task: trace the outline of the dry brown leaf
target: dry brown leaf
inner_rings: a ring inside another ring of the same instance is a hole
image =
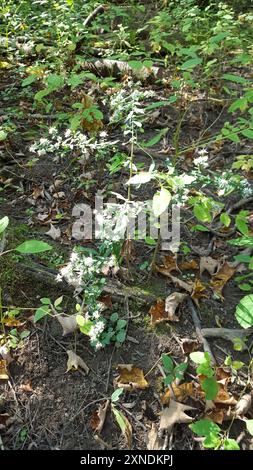
[[[6,426],[7,422],[10,417],[11,416],[7,413],[2,413],[4,414],[0,414],[0,427],[1,425],[0,429],[0,431],[2,426],[4,428]]]
[[[167,255],[162,259],[164,260],[164,264],[162,265],[155,265],[155,271],[166,276],[172,271],[178,271],[177,260],[176,256],[172,255]]]
[[[193,289],[193,283],[191,282],[189,283],[182,280],[168,273],[166,276],[169,277],[175,286],[181,288],[185,290],[191,294]]]
[[[235,410],[236,416],[243,416],[247,414],[252,405],[252,393],[250,393],[242,396],[242,397],[238,402],[236,405]]]
[[[34,391],[32,387],[31,382],[27,382],[26,384],[21,384],[19,388],[19,390],[27,393],[34,393]]]
[[[181,341],[182,347],[185,354],[189,354],[195,351],[198,351],[200,344],[198,340],[195,340],[187,338],[183,338]]]
[[[92,413],[91,422],[91,426],[95,433],[96,433],[100,434],[103,428],[105,421],[108,408],[110,401],[111,400],[107,400],[104,404],[99,404],[98,409],[96,410]]]
[[[194,395],[194,386],[193,382],[188,382],[178,385],[172,384],[172,388],[174,393],[174,396],[178,402],[183,402],[186,398],[191,397]],[[168,388],[161,398],[161,403],[164,405],[169,404],[171,397],[171,393],[169,388]]]
[[[44,192],[43,188],[39,187],[36,187],[33,189],[32,198],[36,200],[40,197],[44,197]]]
[[[196,303],[198,303],[198,300],[202,298],[206,298],[208,297],[206,293],[206,288],[201,282],[199,279],[195,279],[194,286],[193,284],[193,289],[191,295],[192,299],[195,300]]]
[[[164,409],[161,414],[159,428],[159,430],[166,430],[170,432],[175,424],[180,423],[187,423],[185,424],[191,423],[194,419],[185,414],[185,411],[189,410],[193,410],[197,409],[190,406],[179,403],[171,399],[169,407]]]
[[[7,380],[9,379],[7,367],[7,361],[3,359],[1,360],[0,361],[0,380]]]
[[[82,359],[81,357],[77,355],[74,351],[70,350],[67,351],[68,356],[67,367],[67,372],[68,372],[73,368],[77,370],[79,367],[84,370],[86,374],[89,372],[89,368],[86,364]]]
[[[226,261],[213,277],[211,283],[210,281],[210,285],[214,292],[222,298],[222,292],[225,285],[235,273],[236,269],[228,264]]]
[[[154,325],[163,321],[167,321],[168,320],[167,316],[167,312],[165,310],[165,301],[161,299],[157,299],[156,304],[151,307],[149,311],[149,312],[151,316],[151,324]]]
[[[207,413],[206,414],[204,417],[204,419],[209,419],[214,422],[218,424],[222,424],[224,420],[224,411],[221,407],[221,409],[217,408],[214,408],[214,409]]]
[[[221,386],[219,384],[219,388],[218,393],[214,400],[212,401],[216,404],[232,405],[236,405],[237,404],[237,400],[226,390]]]
[[[180,293],[176,292],[174,292],[174,293],[168,296],[165,301],[165,311],[167,314],[167,319],[170,321],[179,321],[179,319],[175,314],[176,311],[179,305],[184,301],[187,296],[187,294]]]
[[[56,317],[57,321],[58,320],[61,325],[63,329],[63,331],[62,335],[64,336],[68,334],[73,333],[78,327],[76,320],[76,314],[68,316],[58,315]]]
[[[120,256],[124,259],[128,261],[133,261],[136,257],[133,241],[130,239],[126,239],[123,244],[120,252]]]
[[[202,276],[203,272],[206,271],[211,275],[213,275],[217,270],[219,266],[219,261],[211,257],[201,257],[200,261],[200,265],[199,270],[200,268],[200,276]]]
[[[23,322],[15,318],[3,318],[1,323],[8,327],[13,327],[15,328],[23,326],[25,323],[25,321],[23,321]]]
[[[179,264],[179,268],[181,271],[188,270],[198,270],[199,268],[199,267],[198,263],[194,260],[189,260],[191,261],[185,261]]]
[[[112,309],[113,306],[112,301],[112,297],[109,295],[103,295],[98,298],[99,303],[103,304],[107,309]]]
[[[149,387],[148,383],[144,376],[143,370],[137,367],[132,364],[119,364],[117,368],[119,372],[119,376],[115,380],[115,385],[120,388],[122,387],[126,390],[145,389]]]
[[[157,428],[155,424],[153,423],[152,423],[150,431],[148,432],[148,436],[147,449],[150,450],[161,450],[163,449],[164,441],[159,437]]]
[[[50,224],[50,230],[46,232],[45,231],[45,235],[47,235],[53,239],[54,240],[58,240],[61,236],[61,231],[59,227],[56,228],[53,224]]]

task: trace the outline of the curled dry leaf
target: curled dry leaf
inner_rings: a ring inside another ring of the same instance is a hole
[[[175,424],[180,423],[185,423],[187,424],[192,422],[193,418],[189,417],[185,412],[185,411],[189,410],[193,410],[197,409],[190,406],[179,403],[171,399],[169,407],[164,409],[161,414],[159,428],[160,431],[166,430],[170,432]]]
[[[167,314],[167,319],[170,321],[179,321],[179,319],[175,314],[176,311],[178,307],[184,300],[187,296],[187,294],[186,294],[175,292],[166,298],[165,303],[165,311]]]
[[[155,302],[157,303],[151,307],[149,311],[149,312],[151,316],[151,324],[154,325],[163,321],[164,321],[168,320],[167,316],[167,312],[165,310],[165,301],[161,299],[159,299]]]
[[[68,334],[73,333],[78,327],[76,320],[76,314],[68,316],[61,315],[57,315],[56,318],[59,322],[61,325],[63,329],[63,331],[62,335],[64,336]]]
[[[217,270],[219,266],[219,261],[211,257],[201,257],[200,262],[200,267],[199,265],[200,272],[200,276],[202,276],[203,272],[206,271],[211,275],[213,275]]]
[[[200,344],[198,340],[194,340],[189,338],[183,338],[181,341],[181,346],[182,344],[183,351],[185,354],[189,354],[195,351],[198,351]]]
[[[27,393],[34,393],[34,391],[32,387],[31,382],[27,382],[26,384],[21,384],[19,388],[19,390]]]
[[[7,367],[7,361],[3,359],[1,360],[0,361],[0,380],[7,380],[9,379]]]
[[[47,235],[53,239],[54,240],[58,240],[61,236],[61,231],[59,227],[56,228],[54,225],[50,224],[50,230],[45,233],[45,235]]]
[[[235,410],[235,412],[236,416],[243,416],[247,414],[247,413],[250,409],[252,405],[252,393],[250,393],[242,396],[242,397],[238,402],[236,405]]]
[[[213,291],[222,298],[222,293],[223,289],[226,284],[234,274],[236,270],[235,268],[231,266],[226,262],[223,265],[213,277],[211,283],[210,281],[210,285]]]
[[[163,449],[164,441],[163,439],[159,437],[157,428],[155,424],[153,423],[152,423],[150,431],[148,432],[148,436],[147,449],[150,450],[161,450]]]
[[[206,298],[208,297],[206,293],[206,288],[201,282],[199,279],[196,279],[194,283],[191,295],[192,299],[195,300],[196,303],[198,303],[198,300],[202,298]]]
[[[145,389],[149,387],[148,383],[144,376],[143,370],[137,367],[132,364],[119,364],[117,368],[119,372],[119,376],[115,379],[115,383],[116,387],[120,388],[124,388],[124,390]]]
[[[216,408],[215,406],[215,408],[209,411],[204,417],[204,419],[209,419],[214,422],[218,424],[222,424],[224,420],[224,410],[221,408]]]
[[[194,395],[194,386],[193,382],[189,382],[187,383],[183,383],[179,385],[172,384],[172,388],[174,393],[174,396],[177,401],[182,402],[188,398],[189,397],[193,397]],[[161,402],[164,406],[165,405],[170,403],[171,396],[171,392],[169,388],[168,388],[165,393],[161,396]]]
[[[69,372],[73,368],[77,370],[79,367],[84,370],[87,375],[89,371],[89,367],[86,364],[82,359],[81,357],[71,350],[68,350],[67,352],[68,356],[67,367],[67,372]]]
[[[111,400],[105,400],[107,401],[103,404],[99,404],[98,409],[96,410],[92,413],[91,422],[91,426],[95,433],[96,433],[100,434],[104,426],[105,421],[108,408],[110,401]]]
[[[177,260],[176,256],[172,255],[168,255],[163,258],[164,262],[164,264],[162,265],[155,265],[155,266],[154,270],[157,272],[166,276],[172,271],[178,271]]]
[[[102,307],[104,306],[104,309],[112,309],[113,306],[112,301],[111,295],[102,295],[104,296],[100,296],[98,300]]]
[[[192,282],[186,282],[176,277],[171,275],[172,274],[168,274],[167,277],[169,277],[175,286],[183,289],[187,291],[187,292],[191,294],[194,286]]]

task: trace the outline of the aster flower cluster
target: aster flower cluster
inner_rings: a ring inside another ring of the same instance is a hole
[[[63,157],[69,153],[76,153],[80,155],[79,160],[84,163],[96,152],[96,155],[104,152],[113,147],[118,141],[107,141],[107,132],[102,131],[96,140],[94,137],[90,138],[85,134],[79,131],[74,133],[68,128],[63,135],[59,133],[57,128],[51,127],[49,130],[49,134],[48,138],[41,138],[30,147],[29,151],[35,153],[40,157],[49,153],[54,154],[56,158]]]

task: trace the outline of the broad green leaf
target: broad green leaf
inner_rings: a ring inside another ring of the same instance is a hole
[[[40,307],[38,308],[35,313],[34,320],[35,323],[40,320],[44,317],[49,314],[49,307],[45,305],[46,306]]]
[[[211,43],[218,43],[225,39],[229,34],[228,32],[222,32],[212,37],[210,40]]]
[[[128,64],[131,68],[135,70],[139,70],[143,68],[144,64],[140,61],[134,60],[130,61],[129,60]]]
[[[85,320],[84,316],[80,314],[76,315],[76,321],[79,326],[83,327],[85,324],[87,320]]]
[[[184,374],[188,366],[187,363],[182,363],[178,365],[174,368],[174,373],[176,378],[180,380],[182,380],[184,376]]]
[[[246,424],[247,429],[249,433],[253,436],[253,419],[247,419]]]
[[[6,139],[8,135],[7,132],[3,131],[5,130],[0,130],[0,142],[5,140]]]
[[[50,305],[51,303],[51,302],[50,298],[42,297],[44,298],[40,298],[40,302],[44,305]]]
[[[64,83],[64,79],[62,75],[52,74],[47,77],[47,81],[48,87],[49,87],[53,90],[56,90],[62,87]]]
[[[228,439],[225,439],[223,444],[224,446],[224,450],[240,450],[240,448],[237,442],[233,439],[232,439],[226,438]]]
[[[128,186],[130,184],[135,185],[144,184],[150,182],[153,177],[151,173],[147,172],[141,172],[137,174],[130,178],[127,182]]]
[[[168,355],[164,354],[162,354],[162,363],[164,368],[166,372],[172,372],[174,368],[174,365],[172,360]]]
[[[190,230],[193,232],[196,231],[200,231],[207,232],[210,230],[206,227],[201,225],[196,224],[198,225],[194,225],[193,228],[192,226]]]
[[[204,439],[203,444],[204,448],[207,448],[212,449],[217,448],[220,446],[221,442],[220,438],[215,434],[213,433],[211,433]]]
[[[220,220],[222,224],[226,227],[230,227],[229,226],[231,222],[231,219],[229,215],[225,213],[222,213],[220,216]]]
[[[146,112],[147,111],[162,107],[167,106],[176,101],[177,101],[177,97],[176,95],[172,95],[169,99],[169,100],[164,101],[160,101],[152,103],[145,108]]]
[[[123,343],[125,341],[126,337],[126,330],[122,329],[117,333],[116,337],[116,341],[119,343]]]
[[[127,325],[127,321],[123,319],[119,319],[117,322],[117,326],[116,327],[117,329],[121,329],[125,327]]]
[[[94,325],[93,326],[93,322],[89,320],[85,320],[85,323],[81,326],[79,326],[81,332],[86,335],[89,335],[90,331]]]
[[[124,391],[124,389],[123,388],[119,388],[117,389],[112,393],[111,398],[111,402],[115,402],[114,403],[118,401],[120,396]]]
[[[171,385],[172,381],[173,383],[174,378],[174,374],[168,374],[163,380],[165,385],[167,386]]]
[[[231,81],[232,82],[242,84],[246,84],[247,82],[247,80],[243,77],[237,75],[231,74],[223,74],[221,78],[225,80]]]
[[[165,128],[155,136],[153,138],[146,142],[142,142],[141,145],[141,146],[145,148],[150,147],[154,145],[160,141],[163,136],[167,133],[168,129],[169,128]]]
[[[30,75],[22,81],[21,86],[23,87],[27,86],[31,84],[37,80],[37,76],[34,74],[32,74]]]
[[[248,100],[244,97],[236,100],[232,103],[228,109],[229,112],[233,112],[237,110],[238,109],[240,109],[241,112],[243,112],[247,109],[248,105]]]
[[[246,129],[242,131],[243,136],[249,138],[249,139],[253,139],[253,129]]]
[[[60,297],[56,299],[54,303],[54,307],[56,308],[61,304],[63,300],[63,296],[60,296]]]
[[[211,222],[212,218],[209,210],[204,207],[204,206],[199,204],[195,204],[193,211],[195,216],[199,221],[204,222]]]
[[[205,362],[206,362],[206,360],[205,353],[200,351],[196,352],[194,352],[190,354],[190,357],[193,362],[197,364],[201,364]]]
[[[172,197],[169,191],[164,188],[162,188],[159,192],[154,195],[152,204],[153,212],[155,216],[155,217],[159,217],[168,207],[170,203]]]
[[[206,395],[206,400],[214,400],[217,395],[218,391],[218,384],[216,379],[212,377],[208,377],[201,382],[201,386],[204,391]]]
[[[208,419],[203,419],[191,424],[189,426],[192,431],[199,436],[203,436],[206,437],[210,435],[211,433],[215,435],[218,435],[220,431],[220,427],[215,423]]]
[[[253,295],[251,294],[244,297],[241,300],[237,306],[235,316],[238,322],[242,327],[246,329],[252,327],[253,325]]]
[[[14,249],[17,251],[22,254],[34,254],[52,250],[53,247],[44,242],[36,240],[30,240],[24,242]]]
[[[193,58],[186,61],[181,65],[181,69],[184,70],[191,70],[197,66],[198,65],[202,63],[202,59],[197,57],[195,58]]]
[[[4,232],[4,231],[7,227],[9,223],[9,219],[8,216],[4,216],[1,220],[0,218],[0,234]]]

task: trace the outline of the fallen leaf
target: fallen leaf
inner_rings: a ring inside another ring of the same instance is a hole
[[[217,408],[214,408],[214,409],[208,412],[204,417],[204,419],[209,419],[214,422],[218,424],[222,424],[224,420],[224,411],[221,407],[221,409]]]
[[[155,265],[155,271],[160,273],[164,275],[168,275],[171,271],[178,271],[177,260],[176,256],[172,255],[168,255],[164,257],[164,264],[162,265]]]
[[[165,301],[165,311],[167,315],[169,321],[179,321],[179,319],[175,314],[176,311],[179,305],[184,301],[187,296],[187,294],[180,293],[176,292],[174,292],[174,293],[167,297]]]
[[[61,325],[63,329],[63,331],[62,335],[64,336],[68,334],[73,333],[78,327],[76,320],[76,314],[68,316],[58,315],[55,317],[59,322]]]
[[[45,231],[45,235],[47,235],[53,239],[54,240],[58,240],[61,236],[61,231],[59,227],[56,228],[54,225],[50,224],[50,230],[46,232]]]
[[[196,279],[194,283],[191,295],[192,299],[198,304],[198,300],[202,298],[206,298],[208,297],[206,293],[206,288],[201,282],[199,279]]]
[[[39,187],[36,187],[33,189],[32,198],[36,200],[40,197],[44,197],[44,192],[43,188]]]
[[[159,437],[157,428],[155,424],[153,423],[152,423],[150,431],[148,432],[148,436],[147,449],[150,450],[163,450],[164,440]]]
[[[199,341],[187,338],[183,338],[181,341],[182,347],[185,354],[189,354],[193,352],[198,350],[200,345]]]
[[[193,284],[192,282],[190,283],[184,281],[168,273],[166,276],[169,277],[175,286],[181,288],[185,290],[191,294],[193,289]]]
[[[0,426],[1,426],[5,427],[9,418],[10,418],[10,415],[7,413],[2,413],[4,414],[0,414]]]
[[[4,360],[0,360],[0,380],[8,380],[9,378],[7,368],[7,361],[3,359]]]
[[[178,385],[172,384],[172,387],[174,394],[175,399],[180,402],[183,402],[186,398],[191,397],[194,395],[194,386],[193,382],[188,382]],[[171,396],[171,392],[169,388],[168,388],[161,398],[161,402],[164,406],[165,405],[170,403]]]
[[[123,244],[120,252],[120,256],[124,259],[128,261],[132,261],[134,260],[136,256],[133,241],[130,239],[126,239]]]
[[[89,368],[86,364],[82,359],[81,357],[71,350],[68,350],[67,352],[68,356],[67,367],[67,372],[68,372],[73,368],[77,370],[79,367],[84,370],[86,374],[89,372]]]
[[[190,270],[198,270],[199,268],[199,267],[198,263],[194,260],[189,260],[191,261],[185,261],[179,264],[179,268],[181,271]]]
[[[103,428],[105,421],[108,408],[110,401],[111,400],[108,400],[104,403],[106,404],[99,404],[98,409],[93,412],[92,415],[91,422],[91,426],[95,433],[96,433],[100,434]]]
[[[119,376],[115,380],[115,385],[119,388],[124,388],[124,390],[147,389],[149,385],[144,376],[143,370],[137,367],[132,364],[119,364],[117,368],[119,372]]]
[[[213,401],[216,404],[232,405],[236,405],[237,404],[237,400],[226,390],[220,385],[219,384],[219,389],[217,395]]]
[[[174,425],[175,424],[179,423],[183,423],[187,424],[193,422],[194,419],[185,414],[185,411],[189,410],[193,410],[197,409],[187,405],[185,405],[177,402],[172,399],[171,398],[169,407],[164,409],[161,414],[159,427],[159,431],[166,430],[169,432],[171,431]]]
[[[236,417],[237,416],[245,416],[251,407],[252,405],[252,393],[247,394],[243,395],[236,405],[235,410]]]
[[[25,323],[24,321],[22,322],[19,320],[15,318],[3,318],[2,320],[2,324],[3,324],[8,327],[21,327]]]
[[[217,270],[219,266],[219,261],[216,260],[211,257],[201,257],[200,262],[200,268],[199,266],[200,272],[200,276],[202,276],[203,272],[206,271],[211,275],[213,275]]]
[[[26,384],[21,384],[19,388],[22,391],[28,393],[34,393],[34,391],[32,387],[31,382],[27,382]]]
[[[103,304],[106,308],[111,309],[113,308],[112,299],[110,295],[103,295],[98,298],[99,303]]]
[[[235,268],[231,266],[226,262],[225,262],[215,275],[213,277],[210,283],[210,285],[214,292],[222,298],[222,292],[225,285],[234,274],[236,270]]]
[[[154,325],[163,321],[167,321],[168,320],[167,316],[167,312],[165,310],[165,301],[160,299],[159,298],[156,302],[156,304],[151,307],[149,311],[149,312],[151,316],[151,324]]]

